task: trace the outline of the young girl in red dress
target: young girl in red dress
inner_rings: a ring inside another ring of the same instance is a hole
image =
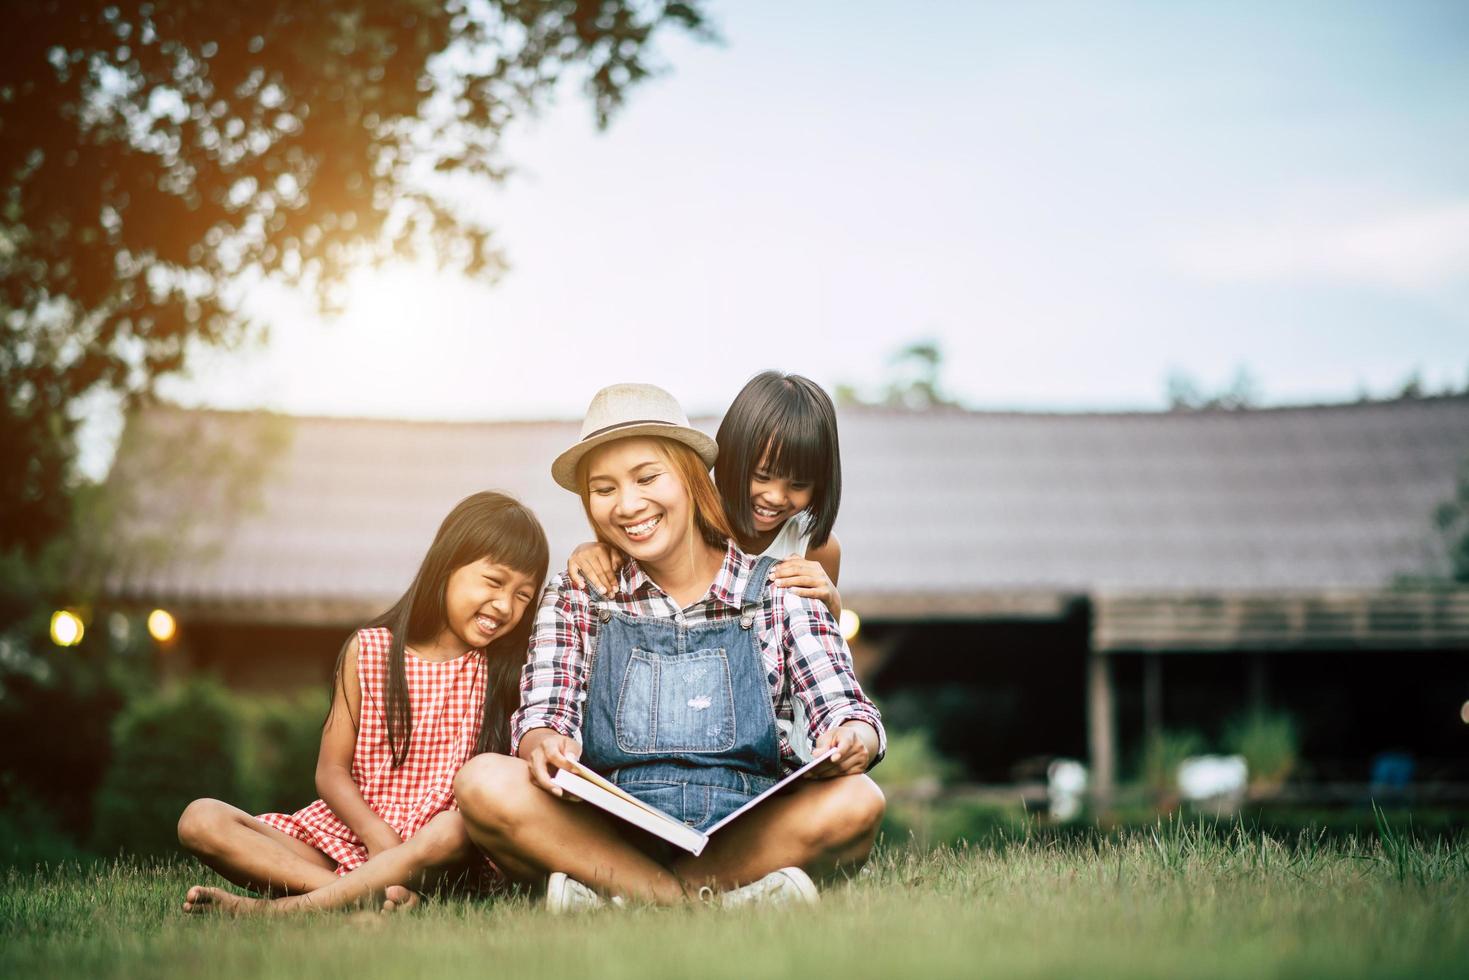
[[[185,912],[267,913],[332,908],[381,900],[387,910],[417,901],[413,891],[459,876],[492,872],[467,838],[453,795],[453,777],[474,754],[508,751],[510,715],[518,705],[518,679],[528,645],[531,620],[523,614],[538,596],[547,571],[548,545],[540,523],[527,508],[505,495],[486,491],[465,499],[444,519],[409,589],[388,611],[350,638],[339,655],[331,709],[324,726],[315,782],[322,798],[296,813],[254,816],[218,800],[200,799],[188,805],[179,822],[180,843],[231,882],[268,897],[255,899],[204,885],[188,889]]]

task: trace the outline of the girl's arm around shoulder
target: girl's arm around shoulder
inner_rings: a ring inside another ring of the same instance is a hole
[[[833,584],[837,583],[839,578],[841,559],[841,546],[837,535],[833,532],[820,548],[809,549],[806,556],[808,560],[819,563]]]
[[[777,585],[794,590],[798,595],[819,600],[825,604],[835,618],[841,616],[842,604],[837,585],[840,570],[841,546],[833,533],[820,548],[808,550],[805,559],[793,555],[778,564],[773,570],[772,579]]]
[[[580,694],[585,690],[588,664],[585,651],[593,628],[592,608],[589,594],[575,583],[568,573],[562,572],[552,578],[543,592],[535,617],[529,653],[521,674],[519,707],[512,717],[510,754],[517,754],[521,739],[532,730],[545,727],[570,738],[578,737],[581,718]]]
[[[322,798],[337,816],[353,830],[368,848],[371,855],[401,843],[400,835],[367,805],[351,774],[361,703],[361,695],[358,668],[359,644],[355,634],[348,643],[326,723],[323,730],[315,776],[316,787]]]
[[[618,571],[623,563],[624,555],[602,541],[595,541],[579,545],[568,559],[567,574],[578,587],[585,588],[588,578],[603,595],[610,595],[616,588]]]
[[[863,691],[854,671],[851,653],[832,614],[821,604],[792,591],[777,588],[774,592],[786,655],[785,660],[790,690],[806,710],[808,735],[813,745],[822,744],[829,731],[839,726],[852,727],[868,749],[867,769],[879,762],[886,749],[886,739],[879,711]],[[870,740],[861,728],[869,728],[876,740]]]

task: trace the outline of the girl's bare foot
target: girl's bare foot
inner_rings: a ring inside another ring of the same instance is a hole
[[[238,915],[258,914],[265,911],[268,904],[267,900],[238,895],[219,888],[195,885],[189,889],[182,907],[184,912],[192,914],[215,914]]]
[[[407,911],[416,908],[420,903],[420,896],[412,890],[400,885],[391,885],[385,890],[384,901],[382,907],[383,912]]]

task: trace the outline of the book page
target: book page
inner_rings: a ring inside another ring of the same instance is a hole
[[[593,770],[583,765],[578,760],[570,760],[571,764],[565,768],[570,772],[583,778],[602,789],[646,811],[671,820],[668,815],[633,796]]]
[[[813,758],[812,760],[783,778],[765,791],[751,799],[738,809],[728,815],[705,831],[706,835],[712,835],[721,828],[801,777],[832,755],[835,749],[828,749]]]

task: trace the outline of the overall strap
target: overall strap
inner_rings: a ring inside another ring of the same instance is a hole
[[[603,596],[589,577],[583,576],[585,587],[591,598],[591,605],[595,615],[604,623],[608,622],[611,617],[611,609],[607,597]]]
[[[748,630],[752,628],[755,615],[759,610],[769,589],[769,571],[780,560],[772,556],[764,556],[758,560],[747,581],[745,590],[741,598],[741,611],[740,624],[743,629]]]

